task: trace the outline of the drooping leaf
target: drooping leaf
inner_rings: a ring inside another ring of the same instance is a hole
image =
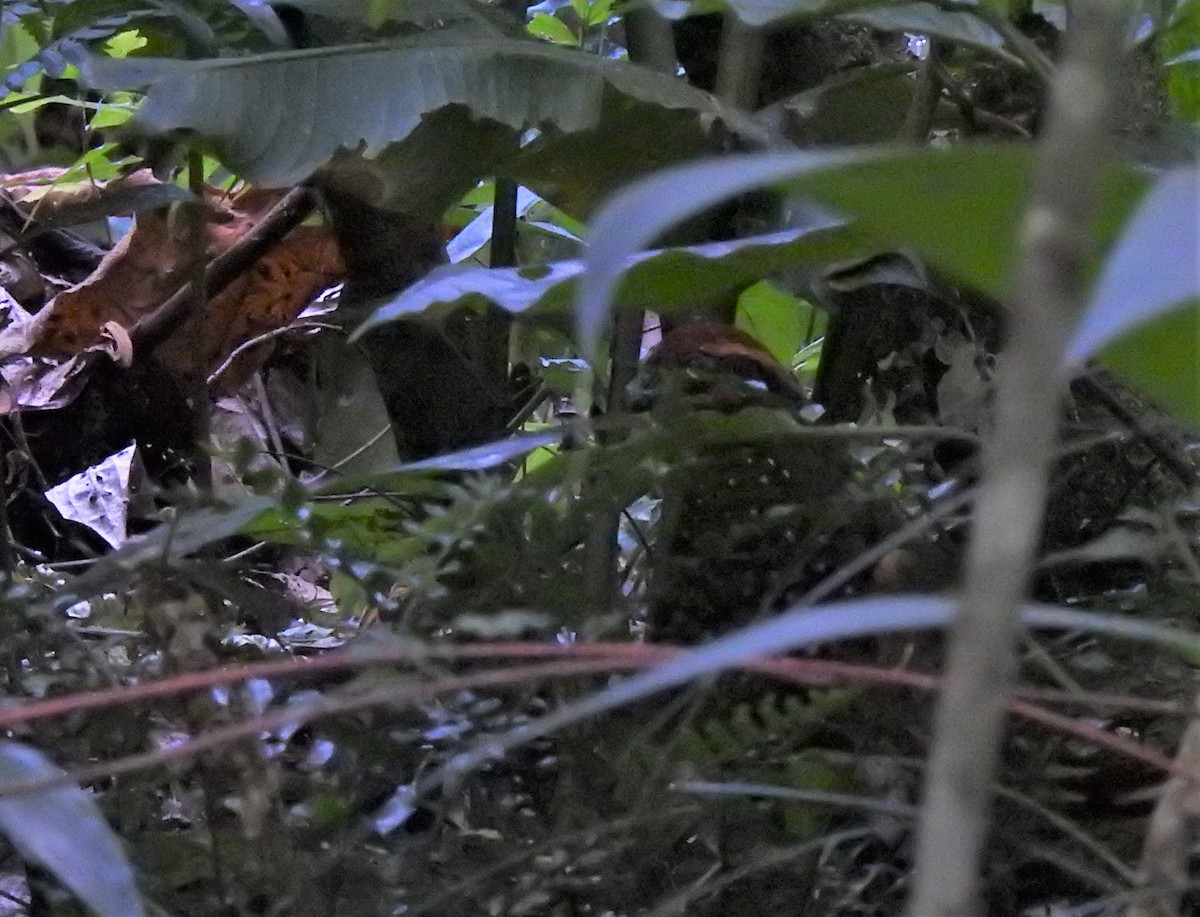
[[[697,118],[670,105],[659,105],[613,86],[604,92],[597,122],[584,130],[568,132],[552,127],[521,147],[520,152],[499,165],[497,173],[531,189],[563,211],[581,219],[589,215],[603,199],[637,177],[674,164],[714,153],[713,135],[703,118]]]
[[[287,33],[273,7],[264,0],[227,0],[230,4],[240,11],[262,34],[271,46],[275,48],[287,48],[290,44]]]
[[[562,432],[556,429],[532,433],[525,433],[491,443],[469,448],[445,455],[413,462],[401,467],[404,472],[415,473],[438,471],[480,471],[494,468],[521,457],[536,449],[556,445],[562,441]]]
[[[494,218],[494,207],[490,205],[483,210],[447,244],[447,254],[451,264],[456,264],[467,259],[478,252],[491,241]],[[518,218],[526,216],[534,205],[541,199],[527,188],[519,187],[517,191],[516,214]]]
[[[545,13],[539,13],[534,16],[527,27],[530,34],[543,39],[559,44],[575,46],[579,44],[579,39],[561,19]]]
[[[1018,228],[1031,182],[1034,151],[1022,146],[980,145],[949,150],[828,151],[734,157],[668,170],[636,183],[612,199],[595,218],[577,316],[584,353],[595,344],[619,278],[632,254],[674,225],[730,197],[764,186],[778,186],[827,206],[853,221],[853,227],[883,247],[911,249],[955,280],[1002,301],[1007,299],[1017,248]],[[1101,213],[1094,229],[1098,252],[1105,251],[1145,188],[1145,179],[1127,167],[1112,167],[1103,178]]]
[[[486,27],[491,24],[487,11],[469,0],[294,0],[287,5],[304,13],[307,28],[318,33],[314,36],[319,44],[348,43],[348,36],[356,34],[362,37],[374,34],[383,27],[400,23],[415,26],[421,30],[447,28],[468,23]],[[331,34],[330,23],[336,23],[341,31]]]
[[[1163,176],[1143,201],[1113,249],[1073,337],[1068,356],[1073,362],[1085,359],[1122,334],[1200,296],[1200,181],[1194,167],[1179,167]]]
[[[757,116],[778,119],[778,130],[799,147],[834,146],[894,141],[899,135],[912,99],[914,83],[911,74],[915,62],[858,67],[831,77],[818,86],[777,103]]]
[[[756,128],[703,93],[668,75],[538,42],[438,31],[395,43],[346,46],[197,61],[135,59],[109,60],[86,56],[79,60],[82,76],[91,86],[109,89],[146,87],[147,95],[132,123],[149,132],[192,131],[207,139],[228,166],[248,179],[265,184],[290,184],[305,179],[341,151],[352,151],[369,159],[409,136],[426,116],[452,105],[464,107],[473,123],[503,125],[514,138],[533,126],[568,135],[597,127],[612,93],[649,109],[672,111],[694,123],[722,120],[752,133]],[[381,205],[395,204],[385,175],[374,197]],[[471,151],[476,140],[470,131],[454,138],[459,146]],[[481,175],[490,171],[488,161],[478,164]]]
[[[0,829],[25,858],[42,865],[99,917],[140,917],[146,913],[130,865],[119,840],[100,811],[93,797],[75,784],[63,784],[34,792],[0,796]],[[38,751],[24,744],[0,741],[0,793],[8,785],[65,777],[65,772]]]
[[[686,308],[707,297],[730,293],[787,268],[847,258],[859,250],[862,242],[852,233],[828,225],[816,229],[792,230],[747,239],[630,255],[628,269],[615,296],[620,307],[665,312]],[[374,312],[360,331],[406,316],[430,312],[435,316],[463,305],[495,304],[510,312],[535,316],[566,316],[573,302],[585,262],[574,260],[527,268],[501,269],[448,267],[435,271]]]

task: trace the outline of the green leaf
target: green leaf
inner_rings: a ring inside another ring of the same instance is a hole
[[[1166,88],[1173,112],[1184,121],[1200,121],[1200,0],[1188,0],[1178,6],[1169,26],[1160,38],[1159,51],[1161,58],[1168,62],[1164,72]]]
[[[548,130],[522,147],[516,155],[500,164],[498,171],[518,184],[524,185],[572,216],[581,217],[593,211],[605,197],[641,175],[684,161],[715,153],[714,135],[709,132],[703,119],[669,106],[647,103],[636,96],[614,89],[604,92],[598,121],[586,130],[569,132]]]
[[[7,75],[9,71],[33,57],[40,49],[39,43],[29,32],[22,21],[15,23],[5,23],[4,27],[0,32],[0,67]]]
[[[613,0],[593,0],[588,7],[588,13],[586,22],[589,27],[599,26],[604,24],[612,17]]]
[[[552,429],[535,432],[523,433],[505,439],[444,455],[409,463],[400,467],[399,471],[407,473],[481,471],[491,469],[520,458],[537,449],[560,444],[563,435],[561,430]]]
[[[810,230],[793,230],[740,240],[628,255],[624,277],[615,295],[620,307],[664,312],[691,307],[701,298],[731,294],[774,273],[800,265],[845,259],[861,251],[861,238],[843,229],[829,226]],[[512,313],[533,316],[565,316],[570,310],[585,262],[571,260],[530,268],[502,269],[452,267],[436,270],[376,310],[355,335],[389,321],[417,314],[437,316],[461,306],[480,306],[489,301]],[[789,362],[795,352],[795,347],[783,358]]]
[[[911,249],[955,280],[1002,301],[1007,299],[1016,256],[1018,231],[1032,177],[1034,150],[1010,145],[978,145],[949,150],[829,151],[732,157],[668,170],[636,183],[612,199],[594,220],[587,260],[589,271],[581,288],[577,320],[585,356],[594,350],[619,278],[632,254],[673,226],[728,198],[762,187],[776,186],[830,207],[853,221],[852,227],[882,247]],[[1145,178],[1126,167],[1112,167],[1103,178],[1101,213],[1094,228],[1099,250],[1103,253],[1147,185]]]
[[[1179,419],[1200,429],[1200,300],[1153,320],[1121,338],[1100,352],[1101,362],[1125,378],[1141,392]]]
[[[105,44],[105,51],[108,56],[116,58],[123,58],[147,45],[147,40],[135,29],[130,29],[118,33],[109,39]]]
[[[782,132],[799,147],[834,146],[891,141],[899,136],[912,99],[914,82],[911,74],[915,64],[903,63],[858,67],[831,77],[818,86],[779,102],[762,115],[779,117]]]
[[[342,150],[370,159],[412,134],[424,117],[449,106],[462,106],[471,123],[504,127],[514,143],[530,126],[564,135],[589,130],[600,124],[607,97],[612,93],[646,108],[673,111],[695,124],[721,120],[753,133],[759,129],[706,95],[667,75],[538,42],[488,37],[448,29],[389,44],[356,45],[197,61],[132,59],[108,60],[84,55],[78,63],[88,85],[104,89],[147,88],[147,94],[133,125],[152,134],[187,129],[206,139],[232,170],[253,181],[284,186],[305,179]],[[386,174],[371,195],[385,207],[389,201]],[[471,132],[455,137],[455,145],[471,151],[476,142]],[[482,156],[475,172],[486,175],[492,163]]]
[[[750,334],[760,343],[782,364],[790,365],[803,343],[804,332],[813,308],[810,304],[765,282],[759,282],[745,290],[738,299],[735,321],[736,326]]]
[[[0,796],[0,828],[24,858],[42,865],[99,917],[140,917],[146,913],[131,868],[120,841],[100,811],[92,795],[70,782],[35,791]],[[0,793],[7,787],[44,779],[55,780],[67,777],[67,773],[30,746],[6,741],[0,743]]]
[[[120,126],[128,122],[134,111],[132,106],[112,104],[101,104],[98,111],[88,122],[89,129],[93,131]]]
[[[860,23],[878,31],[908,33],[927,35],[974,47],[994,50],[1004,45],[1004,40],[994,29],[969,10],[945,10],[931,3],[918,2],[914,3],[881,3],[874,7],[846,14],[838,18]]]
[[[555,16],[544,13],[538,13],[530,21],[527,26],[527,31],[534,36],[559,44],[578,46],[580,42],[580,37],[573,33],[567,25]]]

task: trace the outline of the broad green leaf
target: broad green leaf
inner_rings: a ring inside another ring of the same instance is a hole
[[[33,57],[39,51],[39,44],[22,23],[6,24],[0,32],[0,67],[6,75],[14,68]]]
[[[787,268],[848,258],[861,250],[861,239],[843,229],[828,226],[807,230],[792,230],[747,239],[629,255],[626,272],[615,297],[621,307],[663,312],[690,307],[702,299],[729,294]],[[565,316],[570,311],[585,262],[572,260],[531,268],[500,269],[450,267],[436,270],[375,311],[357,333],[407,315],[430,313],[435,316],[464,305],[479,306],[489,301],[512,313],[536,316]],[[783,359],[791,360],[795,347]]]
[[[98,111],[88,122],[89,129],[94,131],[121,126],[129,121],[133,114],[133,106],[106,103],[101,105]]]
[[[1017,250],[1017,234],[1031,181],[1034,150],[1017,145],[977,145],[948,150],[829,151],[732,157],[668,170],[638,182],[612,199],[594,221],[587,261],[589,271],[581,288],[577,318],[584,354],[593,353],[618,281],[632,254],[671,227],[724,200],[760,187],[777,186],[829,207],[853,221],[852,227],[882,247],[911,249],[953,279],[1002,301],[1007,299]],[[1101,213],[1094,230],[1100,252],[1106,248],[1147,185],[1144,178],[1126,167],[1112,167],[1103,178]]]
[[[719,119],[753,132],[755,127],[705,94],[668,75],[538,42],[496,38],[447,31],[430,33],[396,43],[346,46],[197,61],[81,58],[80,69],[90,86],[106,89],[146,87],[147,95],[133,122],[142,130],[158,133],[189,129],[207,140],[231,169],[251,180],[268,184],[291,184],[306,178],[340,152],[352,151],[370,159],[411,134],[426,116],[451,105],[462,106],[473,122],[504,126],[514,140],[530,127],[566,134],[590,130],[601,122],[606,95],[613,93],[649,108],[673,111],[695,123]],[[470,133],[457,137],[457,145],[470,150],[476,142]],[[386,174],[375,197],[389,198]],[[490,162],[482,161],[476,171],[489,173]]]
[[[608,22],[612,14],[613,0],[591,0],[587,7],[586,25],[590,28],[601,26]]]
[[[291,42],[287,33],[273,6],[264,0],[227,0],[238,10],[258,29],[271,46],[275,48],[286,48],[290,46]]]
[[[723,3],[715,2],[689,2],[685,0],[652,0],[652,4],[659,13],[670,19],[680,19],[686,16],[712,12],[725,8],[732,10],[742,21],[754,27],[785,19],[806,16],[828,15],[831,10],[847,5],[839,0],[727,0]]]
[[[119,840],[100,811],[92,795],[70,782],[32,792],[0,796],[0,830],[26,859],[42,865],[99,917],[142,917],[146,912],[135,882],[133,871]],[[66,778],[66,772],[30,746],[6,741],[0,743],[0,793],[4,793],[5,787],[45,779]]]
[[[637,97],[614,89],[604,91],[598,122],[585,130],[569,132],[548,128],[496,168],[499,174],[531,189],[558,208],[576,217],[586,217],[610,194],[641,175],[685,161],[711,155],[715,152],[714,138],[707,128],[704,119],[666,105],[648,104]]]

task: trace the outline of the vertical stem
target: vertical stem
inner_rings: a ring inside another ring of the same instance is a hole
[[[630,10],[624,17],[627,50],[631,61],[665,73],[676,74],[678,63],[673,33],[667,20],[654,10],[648,7]]]
[[[942,83],[940,74],[944,43],[932,36],[927,36],[928,48],[926,57],[920,62],[913,91],[913,98],[907,112],[901,132],[901,141],[926,146],[942,90]]]
[[[739,20],[733,11],[725,14],[715,88],[715,96],[732,106],[751,111],[756,107],[762,68],[765,39],[762,29],[749,26]]]
[[[589,594],[594,597],[597,607],[608,609],[615,606],[619,597],[617,559],[617,544],[621,516],[619,511],[605,512],[595,517],[588,531],[584,548],[584,575]],[[617,310],[613,325],[613,338],[610,347],[610,369],[606,405],[610,413],[626,410],[625,391],[638,369],[644,321],[644,311]],[[651,9],[630,11],[624,19],[628,51],[633,62],[665,72],[674,73],[677,65],[673,34],[668,22]],[[610,430],[603,441],[612,442],[621,436]],[[594,481],[588,486],[604,486]]]
[[[17,564],[17,557],[12,532],[10,527],[8,511],[9,490],[6,482],[0,478],[0,594],[5,593],[12,584]]]
[[[518,185],[511,180],[495,178],[494,193],[490,267],[511,267],[516,265],[517,207]]]
[[[490,248],[490,266],[494,268],[517,266],[517,210],[518,184],[512,180],[496,178],[494,189],[492,237]],[[486,364],[480,368],[488,383],[502,392],[507,384],[512,326],[511,315],[494,304],[489,304],[485,317],[485,342],[481,348],[481,356]]]
[[[189,206],[192,214],[190,238],[196,249],[195,265],[192,274],[192,298],[190,331],[199,338],[194,342],[200,353],[205,353],[204,330],[204,317],[208,296],[206,272],[207,250],[206,230],[207,214],[204,193],[203,155],[198,150],[190,150],[188,156],[188,173],[189,189],[196,198],[197,204]],[[209,450],[211,412],[206,381],[208,368],[202,361],[195,377],[187,379],[189,390],[185,394],[190,406],[193,423],[193,440],[191,461],[195,483],[204,492],[210,491],[212,486],[212,465]]]
[[[617,543],[621,518],[621,512],[604,510],[592,523],[585,546],[585,575],[590,595],[594,597],[598,607],[606,609],[615,607],[619,598],[619,582],[617,558]],[[619,310],[616,315],[613,328],[613,339],[610,349],[610,370],[606,404],[609,415],[626,411],[626,388],[638,371],[645,313],[641,310]],[[624,430],[611,428],[600,432],[600,444],[612,444],[624,438]],[[594,481],[591,486],[604,486]]]
[[[1003,729],[1003,708],[1016,673],[1017,611],[1027,589],[1043,517],[1048,471],[1055,447],[1062,378],[1060,367],[1073,313],[1082,292],[1099,179],[1107,156],[1116,57],[1123,44],[1123,0],[1091,0],[1078,4],[1063,63],[1053,81],[1048,123],[1038,159],[1032,193],[1022,226],[1021,256],[1015,279],[1009,346],[1001,361],[994,432],[984,451],[984,471],[962,605],[951,630],[944,690],[937,711],[935,742],[926,776],[924,808],[919,833],[913,896],[908,911],[914,917],[967,917],[978,914],[979,870],[988,827],[990,796]]]

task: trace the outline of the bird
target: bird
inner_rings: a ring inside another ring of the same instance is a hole
[[[645,410],[683,398],[693,407],[732,412],[751,405],[770,405],[802,407],[809,399],[796,377],[752,336],[730,324],[705,319],[680,324],[671,329],[645,359],[641,369],[627,390],[626,400],[632,410]]]

